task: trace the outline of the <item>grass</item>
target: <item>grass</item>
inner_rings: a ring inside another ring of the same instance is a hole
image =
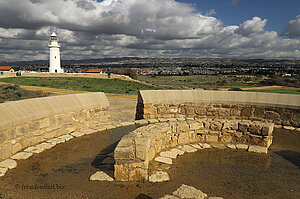
[[[273,93],[288,94],[296,94],[300,95],[300,89],[292,89],[284,88],[281,88],[277,89],[260,89],[248,90],[248,92],[260,92]]]
[[[0,85],[0,103],[2,103],[6,101],[13,101],[26,99],[33,98],[49,96],[50,94],[45,92],[39,91],[34,91],[26,90],[21,88],[17,85]]]
[[[49,87],[51,88],[66,89],[83,91],[96,92],[101,92],[121,94],[132,94],[137,95],[138,90],[147,90],[151,89],[153,90],[157,89],[157,88],[134,82],[120,80],[114,79],[99,79],[93,78],[71,77],[13,77],[7,78],[0,79],[1,82],[13,83],[14,84],[32,86]]]
[[[193,88],[215,89],[220,88],[238,88],[249,87],[254,86],[260,84],[258,83],[264,79],[261,77],[256,77],[248,78],[250,77],[240,78],[231,76],[213,75],[192,75],[190,76],[158,76],[154,77],[148,76],[138,76],[138,79],[156,85],[165,85],[167,88],[170,87],[174,89]]]

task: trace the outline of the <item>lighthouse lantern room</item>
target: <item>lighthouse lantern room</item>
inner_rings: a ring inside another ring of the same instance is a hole
[[[49,68],[49,72],[52,73],[63,73],[63,69],[61,68],[60,57],[60,46],[58,42],[58,37],[56,33],[54,32],[53,32],[50,37],[50,40],[48,46],[50,51]]]

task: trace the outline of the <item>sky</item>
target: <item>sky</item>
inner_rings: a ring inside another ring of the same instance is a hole
[[[0,61],[20,61],[43,60],[49,59],[49,50],[47,45],[52,31],[55,30],[58,35],[61,46],[61,55],[64,60],[92,59],[112,57],[156,57],[160,58],[169,57],[209,57],[244,58],[291,59],[300,59],[300,0],[162,0],[17,0],[0,0]]]

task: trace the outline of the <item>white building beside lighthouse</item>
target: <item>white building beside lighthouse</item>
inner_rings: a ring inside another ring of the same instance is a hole
[[[50,51],[49,68],[49,72],[52,73],[63,73],[63,69],[61,68],[60,55],[60,45],[58,43],[58,37],[55,32],[53,32],[50,37],[50,40],[48,46]]]

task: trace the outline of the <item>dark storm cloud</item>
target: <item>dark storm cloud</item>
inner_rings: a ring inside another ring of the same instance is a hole
[[[51,33],[55,28],[62,45],[62,54],[65,59],[77,59],[105,57],[136,56],[150,56],[155,57],[168,56],[218,56],[222,57],[231,56],[256,57],[282,57],[299,58],[300,41],[296,39],[283,39],[275,32],[263,30],[268,20],[255,17],[237,26],[223,26],[222,21],[211,16],[214,13],[203,15],[198,12],[191,5],[170,0],[106,0],[99,2],[92,0],[8,0],[0,0],[0,46],[9,50],[9,55],[1,53],[0,60],[7,59],[13,60],[23,56],[30,57],[28,49],[32,48],[32,59],[36,59],[36,57],[47,58],[47,42]],[[285,35],[297,35],[297,28],[287,28]],[[295,22],[290,22],[290,26],[297,27],[298,16]],[[15,50],[15,57],[12,55]]]

